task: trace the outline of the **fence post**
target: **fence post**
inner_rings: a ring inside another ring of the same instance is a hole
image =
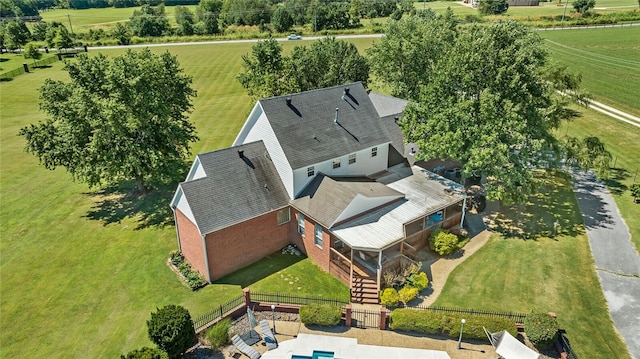
[[[252,307],[251,306],[251,299],[250,290],[247,286],[247,288],[243,288],[243,293],[244,305],[248,308]]]
[[[57,56],[59,61],[62,61],[62,55],[59,51],[57,54]]]
[[[387,315],[387,311],[386,307],[382,306],[380,307],[379,324],[379,329],[382,330],[386,330]]]
[[[344,307],[345,309],[345,323],[346,327],[351,327],[352,317],[352,308],[350,304],[349,304]]]
[[[27,63],[23,63],[23,67],[26,74],[27,73],[29,72],[29,68]]]

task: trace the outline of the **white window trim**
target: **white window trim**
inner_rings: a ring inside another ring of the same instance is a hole
[[[282,225],[287,223],[291,221],[290,210],[290,208],[288,207],[283,209],[282,209],[277,212],[278,225]],[[281,212],[282,214],[286,213],[284,221],[281,217]]]
[[[337,169],[341,167],[341,159],[334,159],[332,164],[332,168],[335,169]]]
[[[307,176],[309,177],[313,177],[315,174],[315,170],[314,166],[311,166],[307,167]]]
[[[304,215],[300,214],[298,214],[298,220],[297,218],[298,223],[297,227],[298,234],[304,236],[305,232],[305,220]]]
[[[357,157],[355,153],[349,155],[349,159],[348,161],[349,165],[356,163]]]
[[[378,149],[377,147],[373,147],[371,150],[371,157],[376,157],[378,153]]]
[[[323,231],[321,226],[317,224],[314,227],[314,244],[320,248],[323,248]],[[318,239],[318,229],[320,229],[320,236]]]

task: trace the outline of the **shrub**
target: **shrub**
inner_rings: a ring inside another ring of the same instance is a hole
[[[427,276],[425,272],[421,272],[419,273],[410,275],[407,279],[408,284],[416,288],[419,292],[427,288],[428,284],[428,280]]]
[[[455,234],[439,229],[434,231],[430,239],[430,248],[440,255],[445,256],[450,254],[458,248],[458,238]]]
[[[418,289],[412,286],[408,285],[404,287],[398,292],[398,293],[400,301],[406,306],[408,302],[412,301],[414,299],[418,296]]]
[[[176,357],[188,349],[195,339],[195,331],[190,313],[184,307],[173,305],[168,305],[151,313],[151,318],[147,321],[148,333],[150,340],[156,344],[158,348],[166,352],[170,358]]]
[[[640,202],[640,184],[636,183],[637,184],[633,184],[630,188],[631,194],[634,199],[634,202]]]
[[[215,349],[219,348],[225,345],[229,342],[229,336],[228,332],[231,325],[231,321],[229,318],[225,318],[214,325],[207,331],[206,336],[211,345],[212,348]]]
[[[171,251],[170,260],[171,264],[172,264],[177,267],[178,266],[183,262],[184,262],[184,258],[182,254],[181,253],[177,251],[173,251],[172,253]]]
[[[380,294],[380,301],[382,305],[387,306],[396,306],[398,303],[400,299],[399,295],[396,289],[391,287],[383,290]]]
[[[558,325],[556,319],[550,315],[545,313],[538,313],[532,312],[527,315],[524,321],[524,329],[529,340],[538,348],[542,349],[550,347],[555,339],[558,329]]]
[[[327,304],[310,304],[301,307],[299,311],[300,319],[303,324],[308,325],[331,326],[337,326],[340,322],[342,314],[341,308]]]
[[[121,355],[120,358],[123,359],[168,359],[167,353],[164,352],[156,348],[142,347],[144,348],[134,350],[130,352],[126,355]]]
[[[517,334],[517,328],[513,320],[506,318],[500,318],[477,315],[465,315],[461,313],[453,314],[442,313],[429,310],[421,310],[406,308],[392,310],[390,327],[394,330],[411,331],[428,334],[447,335],[454,338],[459,335],[461,326],[461,318],[466,320],[463,332],[463,337],[469,339],[487,339],[483,327],[491,331],[506,330],[515,337]]]

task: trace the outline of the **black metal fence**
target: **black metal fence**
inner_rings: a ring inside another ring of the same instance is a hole
[[[565,331],[563,330],[559,330],[557,336],[558,334],[558,340],[561,347],[562,348],[558,348],[565,351],[563,352],[566,352],[569,359],[579,359],[573,350],[568,340],[565,335]]]
[[[436,312],[451,313],[461,314],[482,316],[495,317],[507,318],[511,319],[515,322],[519,323],[523,323],[526,316],[526,314],[509,312],[503,312],[483,310],[465,309],[457,308],[439,307],[433,306],[427,307],[423,306],[419,306],[415,309],[428,310]]]
[[[227,313],[231,312],[240,306],[244,305],[244,299],[242,295],[234,298],[227,302],[220,305],[209,312],[201,316],[194,320],[194,327],[196,331],[200,328],[205,326],[209,323],[216,321],[225,317]]]
[[[259,302],[267,302],[281,304],[297,305],[318,304],[329,304],[341,307],[350,303],[339,299],[331,298],[302,296],[278,293],[271,293],[251,292],[251,300]]]
[[[375,329],[379,328],[380,322],[380,317],[381,313],[378,311],[374,311],[360,310],[352,309],[351,314],[351,326],[359,328],[370,328]]]
[[[25,73],[24,66],[16,69],[6,72],[0,74],[0,81],[6,81]],[[34,62],[24,62],[31,68],[44,66],[57,61],[57,56],[51,56]]]

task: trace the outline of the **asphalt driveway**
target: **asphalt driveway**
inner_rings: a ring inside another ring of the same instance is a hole
[[[621,217],[614,201],[606,186],[598,182],[592,172],[573,171],[573,189],[581,210],[596,268],[604,295],[607,301],[610,313],[616,327],[626,342],[633,359],[640,359],[640,257],[631,242],[627,225]]]

